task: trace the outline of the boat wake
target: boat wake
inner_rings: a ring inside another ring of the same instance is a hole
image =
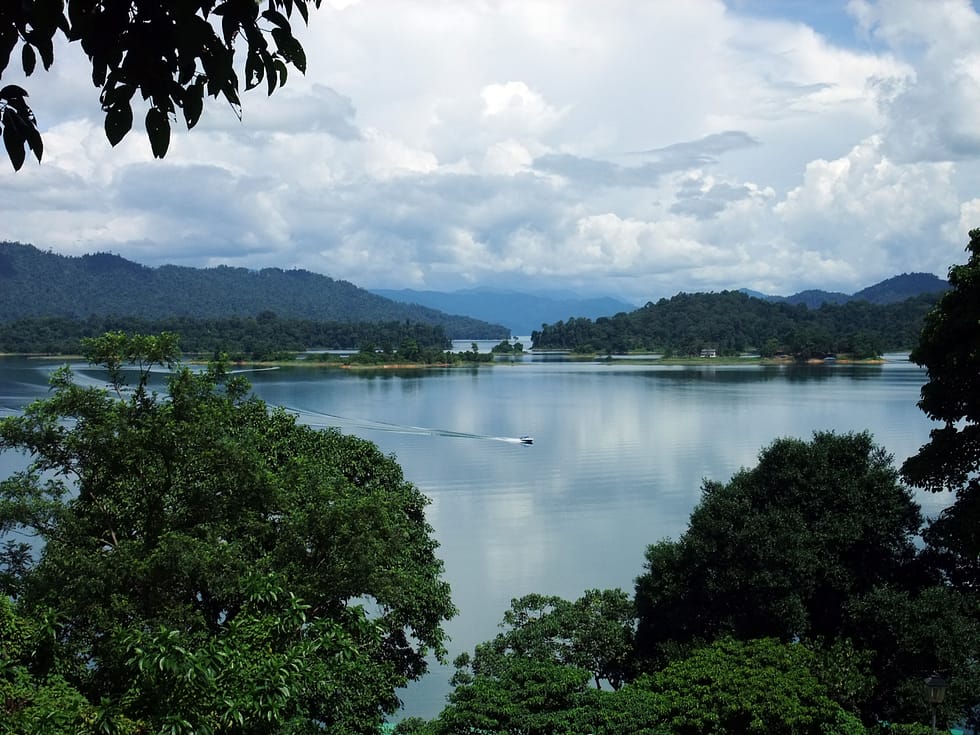
[[[256,372],[262,372],[278,370],[280,369],[279,366],[270,366],[268,367],[244,368],[235,369],[228,371],[230,375],[231,374],[236,374]]]
[[[376,420],[352,418],[328,413],[283,406],[284,410],[295,415],[302,424],[317,428],[347,428],[414,435],[492,441],[528,445],[530,437],[501,437],[442,429],[398,424]]]

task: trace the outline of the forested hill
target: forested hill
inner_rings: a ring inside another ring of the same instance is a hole
[[[785,303],[772,303],[734,290],[718,293],[682,294],[647,305],[635,311],[597,320],[573,319],[551,325],[532,333],[533,347],[539,349],[568,349],[580,352],[618,353],[646,350],[682,355],[698,355],[702,349],[715,349],[720,354],[736,354],[755,349],[765,356],[783,352],[803,358],[845,353],[860,357],[869,357],[887,351],[911,348],[918,340],[924,316],[938,300],[939,294],[926,294],[894,304],[878,305],[863,301],[852,301],[842,304],[825,304],[817,309]]]
[[[108,253],[70,257],[42,251],[30,245],[0,241],[0,322],[40,316],[84,318],[91,316],[127,316],[151,319],[178,317],[210,318],[251,317],[270,311],[281,317],[336,322],[409,322],[440,326],[451,339],[495,339],[509,337],[509,329],[469,317],[451,315],[418,305],[399,303],[373,294],[350,283],[303,270],[265,269],[258,271],[222,266],[204,269],[167,265],[153,269]]]

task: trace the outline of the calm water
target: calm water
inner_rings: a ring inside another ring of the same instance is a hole
[[[815,430],[867,430],[901,462],[926,440],[930,425],[915,405],[925,372],[896,356],[883,366],[764,367],[759,365],[682,367],[537,361],[469,369],[372,373],[294,368],[248,374],[257,393],[269,403],[286,406],[308,424],[332,426],[371,440],[400,461],[407,477],[431,498],[428,516],[435,531],[460,615],[449,624],[451,658],[492,635],[510,599],[533,591],[575,598],[588,588],[621,587],[630,591],[648,544],[683,532],[689,513],[698,500],[702,477],[725,481],[740,467],[753,465],[761,448],[781,436],[808,437]],[[0,416],[10,415],[32,398],[43,395],[49,364],[8,359],[0,361]],[[451,669],[435,667],[424,681],[405,691],[406,713],[432,717],[442,708]],[[926,513],[935,513],[945,500],[932,495],[919,498]],[[21,460],[0,456],[0,476]],[[517,436],[534,435],[534,446],[520,445]],[[98,375],[81,373],[82,380],[98,381]]]

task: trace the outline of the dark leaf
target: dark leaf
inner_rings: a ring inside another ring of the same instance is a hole
[[[289,22],[282,14],[275,10],[271,9],[262,12],[262,17],[268,20],[277,26],[291,33],[291,28]]]
[[[44,35],[50,40],[53,36],[63,18],[63,0],[37,0],[34,4],[34,13],[32,25],[35,30],[35,37],[31,38],[32,43],[38,44],[39,36]]]
[[[229,13],[222,16],[222,28],[225,44],[231,46],[241,24],[237,15],[231,14]]]
[[[41,58],[45,70],[49,70],[54,60],[54,56],[53,43],[51,37],[42,36],[35,39],[34,43]]]
[[[36,127],[32,126],[27,129],[27,145],[31,146],[31,151],[39,164],[41,161],[41,157],[44,153],[44,141],[41,140],[41,134]]]
[[[145,124],[148,137],[150,141],[152,151],[155,158],[164,158],[169,147],[170,137],[171,131],[169,119],[166,113],[152,106],[148,111],[145,120]]]
[[[182,50],[178,58],[178,75],[177,80],[180,85],[187,85],[191,80],[196,70],[196,62],[192,54]]]
[[[292,59],[293,63],[301,73],[305,74],[307,64],[305,52],[299,42],[294,39],[293,59]]]
[[[281,59],[276,59],[274,63],[275,63],[275,67],[278,71],[279,75],[279,85],[280,87],[285,85],[287,78],[287,72],[288,70],[286,65]]]
[[[234,71],[230,71],[228,77],[222,84],[220,91],[225,97],[228,102],[236,109],[236,115],[240,116],[241,103],[238,91],[238,79]]]
[[[250,49],[247,56],[245,71],[245,86],[246,90],[252,89],[262,81],[265,71],[262,59],[257,51]]]
[[[15,114],[8,109],[4,113],[3,141],[11,162],[15,170],[20,170],[26,157],[26,152],[24,147],[25,139],[16,126],[10,123],[8,117]]]
[[[268,86],[268,94],[271,95],[274,91],[277,85],[276,61],[271,54],[264,50],[262,54],[262,59],[264,63]]]
[[[272,29],[272,35],[282,56],[304,74],[306,70],[306,58],[304,50],[298,41],[289,33],[280,28]]]
[[[193,128],[197,123],[203,111],[203,103],[204,91],[203,82],[201,81],[192,86],[187,88],[182,107],[184,116],[188,129]]]
[[[43,152],[43,142],[35,121],[31,114],[31,124],[27,126],[24,132],[27,143],[38,161],[40,163]]]
[[[36,65],[36,55],[33,48],[28,44],[25,43],[22,48],[22,63],[25,74],[29,77],[33,72]]]
[[[98,87],[102,87],[105,84],[108,68],[106,61],[100,57],[96,57],[92,59],[92,76],[93,84]]]
[[[27,91],[20,86],[11,84],[0,89],[0,99],[4,99],[11,101],[21,100],[29,95]]]
[[[114,146],[118,144],[131,128],[133,123],[133,114],[131,106],[128,100],[118,100],[107,109],[105,120],[105,130],[106,136],[111,145]]]
[[[296,0],[296,6],[300,13],[305,23],[309,23],[309,12],[306,0]]]

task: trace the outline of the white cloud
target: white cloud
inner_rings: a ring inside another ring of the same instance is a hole
[[[871,273],[883,277],[924,264],[931,270],[941,266],[956,248],[943,241],[943,225],[958,215],[957,197],[953,179],[954,165],[950,162],[897,163],[884,154],[881,138],[874,136],[857,145],[844,157],[831,161],[817,160],[808,164],[802,185],[791,191],[774,210],[789,232],[794,233],[797,241],[814,249],[854,263],[856,273]],[[915,243],[930,243],[930,253],[918,253],[914,248]]]
[[[908,57],[913,70],[904,76],[879,79],[881,106],[887,119],[883,138],[889,154],[898,160],[952,160],[976,157],[980,152],[980,133],[976,124],[980,110],[980,17],[968,0],[934,0],[928,3],[912,0],[889,0],[875,4],[862,0],[854,0],[850,7],[864,32]]]
[[[78,48],[59,46],[54,71],[20,81],[8,71],[3,82],[24,83],[45,132],[45,163],[0,175],[7,237],[71,253],[107,249],[146,263],[304,267],[368,287],[452,288],[479,283],[524,287],[557,286],[607,293],[640,302],[686,290],[750,287],[782,294],[812,287],[851,291],[903,270],[944,271],[961,257],[967,230],[980,225],[980,84],[980,18],[967,0],[852,2],[836,19],[854,30],[828,37],[791,16],[750,17],[739,3],[703,0],[680,3],[568,3],[557,0],[335,2],[314,13],[302,35],[309,61],[307,77],[292,71],[287,86],[268,99],[261,88],[245,95],[242,121],[221,103],[210,103],[194,132],[176,126],[167,160],[153,160],[138,118],[132,133],[114,150],[105,141],[97,98]]]

